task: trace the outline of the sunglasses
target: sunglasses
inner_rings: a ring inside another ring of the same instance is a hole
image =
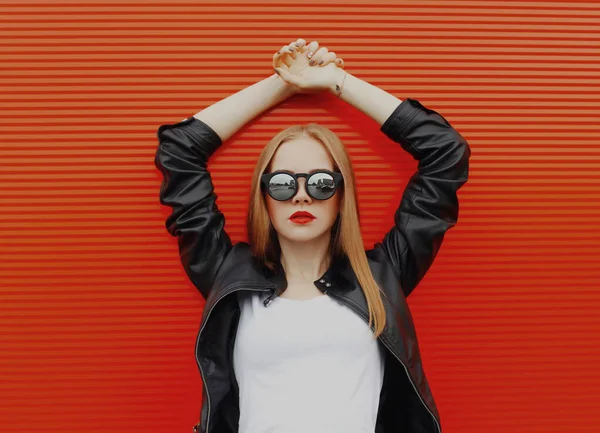
[[[298,190],[298,178],[303,176],[306,180],[305,187],[308,195],[312,198],[318,200],[326,200],[332,197],[335,193],[339,185],[343,180],[342,174],[338,172],[333,172],[326,170],[318,170],[311,173],[291,173],[287,171],[280,170],[270,173],[266,173],[261,176],[261,190],[266,190],[271,197],[278,201],[284,201],[288,200],[296,195]]]

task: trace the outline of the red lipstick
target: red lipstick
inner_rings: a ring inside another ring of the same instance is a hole
[[[315,219],[314,215],[308,212],[304,211],[298,211],[293,214],[289,218],[292,222],[300,224],[305,224]]]

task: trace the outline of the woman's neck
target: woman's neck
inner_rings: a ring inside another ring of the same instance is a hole
[[[282,238],[278,239],[281,249],[281,261],[288,283],[301,282],[313,282],[323,275],[329,265],[329,252],[330,232],[325,235],[307,242],[292,241]]]

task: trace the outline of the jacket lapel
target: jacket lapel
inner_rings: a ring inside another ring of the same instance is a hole
[[[287,287],[287,279],[280,263],[274,272],[264,268],[257,259],[252,256],[250,245],[245,242],[237,242],[223,262],[207,299],[204,311],[206,315],[220,298],[235,288],[245,286],[254,288],[275,289],[278,297]],[[365,297],[346,255],[335,259],[321,278],[332,284],[325,289],[336,296],[348,298],[360,307],[362,311],[366,313],[368,309]],[[371,266],[379,265],[369,260]]]

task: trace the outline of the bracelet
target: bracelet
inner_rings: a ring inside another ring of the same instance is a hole
[[[346,72],[342,81],[341,87],[336,84],[335,88],[336,90],[336,96],[339,97],[340,97],[341,93],[342,93],[343,87],[345,80],[345,79],[348,74],[347,72]]]

